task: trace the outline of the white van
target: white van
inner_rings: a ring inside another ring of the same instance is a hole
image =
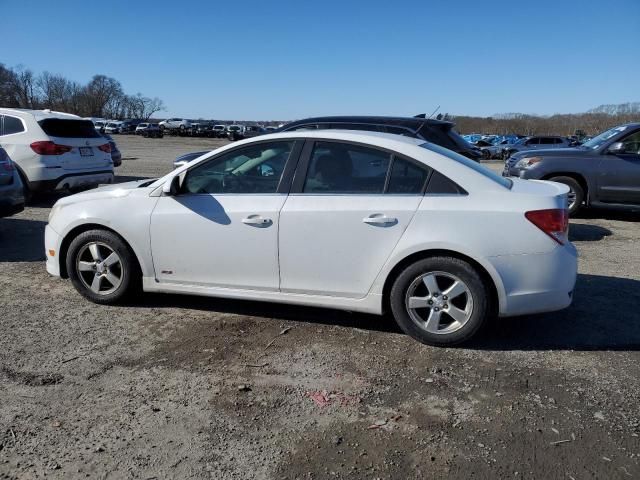
[[[114,179],[114,171],[109,142],[96,131],[92,122],[74,115],[46,110],[33,110],[0,108],[0,143],[12,159],[23,180],[26,193],[90,187],[105,183],[112,183]]]

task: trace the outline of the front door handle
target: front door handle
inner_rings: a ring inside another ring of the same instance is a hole
[[[372,225],[394,225],[398,223],[398,219],[393,217],[389,217],[383,214],[374,214],[363,219],[363,222]]]
[[[270,226],[273,222],[270,218],[265,218],[259,215],[250,215],[242,219],[242,223],[248,225],[262,227],[266,227]]]

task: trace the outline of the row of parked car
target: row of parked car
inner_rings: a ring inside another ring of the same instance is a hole
[[[549,135],[545,136],[502,135],[488,135],[471,134],[463,136],[468,142],[480,149],[483,159],[500,159],[505,160],[515,153],[522,151],[529,150],[556,148],[569,148],[577,146],[590,139],[590,137],[580,137],[574,136],[570,137],[556,136]]]
[[[121,121],[92,118],[86,118],[92,121],[99,132],[109,134],[134,134],[152,138],[162,138],[165,134],[185,136],[216,138],[227,138],[232,141],[250,138],[275,131],[278,127],[273,126],[230,124],[217,124],[205,121],[194,121],[182,118],[170,118],[157,123],[139,120],[125,120]]]
[[[4,148],[0,158],[0,186],[8,191],[13,188],[14,195],[3,195],[4,214],[11,213],[35,192],[68,189],[73,191],[113,181],[113,168],[121,164],[121,155],[116,144],[108,134],[100,132],[92,121],[72,115],[46,110],[0,109],[0,143]],[[640,204],[640,152],[638,147],[640,124],[629,124],[612,129],[580,145],[571,146],[569,140],[555,137],[555,143],[542,143],[542,137],[504,138],[508,145],[523,145],[511,151],[505,165],[505,174],[522,178],[554,179],[570,187],[570,209],[573,214],[581,207],[590,205],[639,208]],[[452,123],[418,116],[414,117],[387,117],[341,116],[303,119],[283,125],[276,131],[283,132],[326,130],[355,130],[397,134],[427,141],[477,161],[484,156],[482,148],[470,144],[456,132]],[[232,125],[223,127],[231,139],[247,138],[270,133],[267,129]],[[143,135],[162,135],[160,126],[140,121],[133,132]],[[176,159],[174,166],[180,166],[207,152],[193,152]]]

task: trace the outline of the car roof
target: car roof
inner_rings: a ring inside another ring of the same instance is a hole
[[[390,125],[399,125],[417,129],[424,124],[432,125],[453,126],[452,122],[419,117],[406,117],[384,116],[326,116],[322,117],[315,117],[298,120],[286,124],[281,128],[288,128],[297,125],[303,125],[309,123],[356,123]]]
[[[29,109],[7,108],[0,108],[0,113],[13,114],[22,118],[29,116],[32,116],[38,121],[49,118],[68,119],[79,120],[83,120],[83,118],[76,115],[67,113],[54,111],[47,109],[39,110]]]
[[[412,145],[420,145],[425,143],[425,140],[416,138],[388,133],[359,130],[348,130],[333,129],[329,130],[312,130],[272,133],[263,135],[239,142],[237,144],[242,142],[251,143],[271,139],[275,140],[279,139],[296,138],[301,138],[352,141],[352,142],[369,143],[373,145],[379,145],[387,141],[403,144]]]

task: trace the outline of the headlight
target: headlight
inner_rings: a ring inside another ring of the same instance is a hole
[[[538,157],[528,157],[530,158],[526,158],[519,160],[516,164],[516,168],[528,168],[542,161],[542,158]]]

